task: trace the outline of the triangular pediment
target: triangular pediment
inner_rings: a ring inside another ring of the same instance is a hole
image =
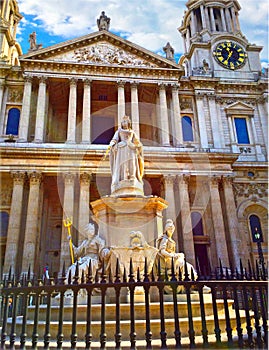
[[[254,108],[250,106],[243,102],[238,101],[233,103],[226,108],[225,109],[227,114],[229,115],[233,114],[232,115],[253,115],[254,111]]]
[[[27,60],[36,61],[34,60],[64,63],[71,63],[124,66],[136,67],[182,69],[179,65],[174,62],[160,56],[112,33],[107,31],[100,31],[91,34],[42,49],[31,51],[21,57],[21,62]]]

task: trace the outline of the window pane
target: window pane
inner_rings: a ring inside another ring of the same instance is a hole
[[[187,116],[183,116],[185,117],[182,117],[182,127],[183,137],[183,141],[193,141],[193,137],[192,122],[191,118]]]
[[[16,108],[11,108],[8,113],[8,118],[6,130],[6,134],[8,135],[12,134],[13,135],[18,135],[19,122],[20,118],[20,110]]]
[[[262,232],[261,229],[260,220],[258,216],[256,215],[251,215],[249,218],[249,219],[251,230],[253,243],[254,242],[260,241],[263,242]],[[257,239],[255,236],[256,231],[257,232],[260,233],[260,239]]]
[[[248,144],[250,143],[248,133],[247,127],[246,120],[245,118],[235,118],[235,124],[237,136],[238,143],[241,144]]]
[[[204,235],[202,221],[202,217],[200,213],[198,212],[192,212],[191,215],[192,227],[193,235],[195,236],[200,235],[198,236]]]
[[[1,229],[0,233],[0,237],[5,237],[7,236],[8,226],[9,218],[9,214],[5,212],[0,212],[0,225]]]

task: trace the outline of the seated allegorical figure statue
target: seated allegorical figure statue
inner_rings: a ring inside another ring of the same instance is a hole
[[[175,228],[173,221],[169,218],[166,222],[165,229],[163,235],[157,239],[156,243],[156,247],[158,251],[156,259],[155,264],[156,269],[158,269],[158,265],[160,265],[160,271],[161,275],[165,275],[165,269],[167,269],[168,274],[171,274],[172,260],[174,261],[174,271],[177,276],[180,268],[182,279],[183,281],[185,277],[185,267],[184,265],[185,261],[185,257],[184,253],[176,253],[176,243],[172,238]],[[188,277],[191,278],[191,270],[193,270],[193,275],[196,280],[198,276],[194,268],[191,264],[187,262]]]
[[[83,232],[85,236],[85,238],[81,244],[77,247],[72,243],[74,254],[76,260],[68,269],[66,275],[66,283],[71,273],[71,280],[73,283],[73,277],[75,276],[77,263],[78,263],[79,273],[79,277],[78,284],[81,279],[82,273],[84,270],[84,277],[86,278],[89,268],[91,262],[92,275],[94,279],[97,271],[100,269],[102,260],[107,259],[110,253],[110,249],[105,246],[105,242],[99,235],[95,233],[95,225],[92,223],[88,223],[85,227]]]
[[[121,123],[121,127],[117,130],[112,139],[109,146],[110,148],[110,165],[112,177],[111,189],[111,193],[115,192],[123,186],[143,187],[143,183],[142,179],[144,171],[143,148],[142,144],[131,127],[131,121],[128,116],[124,116]]]

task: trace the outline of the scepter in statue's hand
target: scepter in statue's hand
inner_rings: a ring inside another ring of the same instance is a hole
[[[111,145],[109,145],[102,159],[103,162],[105,159],[106,159],[109,152],[111,148]]]
[[[64,226],[67,227],[68,233],[69,244],[71,260],[72,264],[74,263],[74,257],[73,248],[71,232],[72,220],[71,218],[66,218],[66,220],[63,220]]]

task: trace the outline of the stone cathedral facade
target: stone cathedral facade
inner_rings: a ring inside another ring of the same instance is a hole
[[[30,264],[37,274],[47,263],[51,273],[56,274],[62,269],[64,251],[68,245],[67,232],[62,219],[73,218],[72,240],[77,244],[82,238],[82,228],[91,220],[92,210],[90,203],[110,193],[111,179],[109,161],[104,156],[111,138],[123,115],[129,115],[134,129],[144,145],[144,191],[146,196],[160,196],[168,202],[168,207],[162,213],[161,222],[168,218],[173,219],[176,225],[175,237],[179,251],[184,251],[188,261],[201,269],[218,268],[220,258],[223,266],[239,266],[240,258],[246,266],[248,259],[253,267],[259,258],[255,232],[260,232],[262,239],[261,246],[265,259],[267,255],[267,171],[268,149],[267,131],[268,119],[267,73],[262,71],[259,57],[262,47],[250,43],[241,31],[239,18],[240,6],[238,0],[189,0],[178,24],[179,39],[184,41],[184,54],[176,63],[170,43],[164,46],[165,58],[120,37],[109,30],[109,21],[96,32],[45,48],[37,44],[33,32],[28,53],[23,53],[16,39],[16,28],[22,17],[16,0],[1,0],[0,112],[1,193],[0,200],[1,230],[0,234],[1,264],[6,274],[11,266],[15,273],[26,272]],[[163,228],[156,227],[156,238]]]

